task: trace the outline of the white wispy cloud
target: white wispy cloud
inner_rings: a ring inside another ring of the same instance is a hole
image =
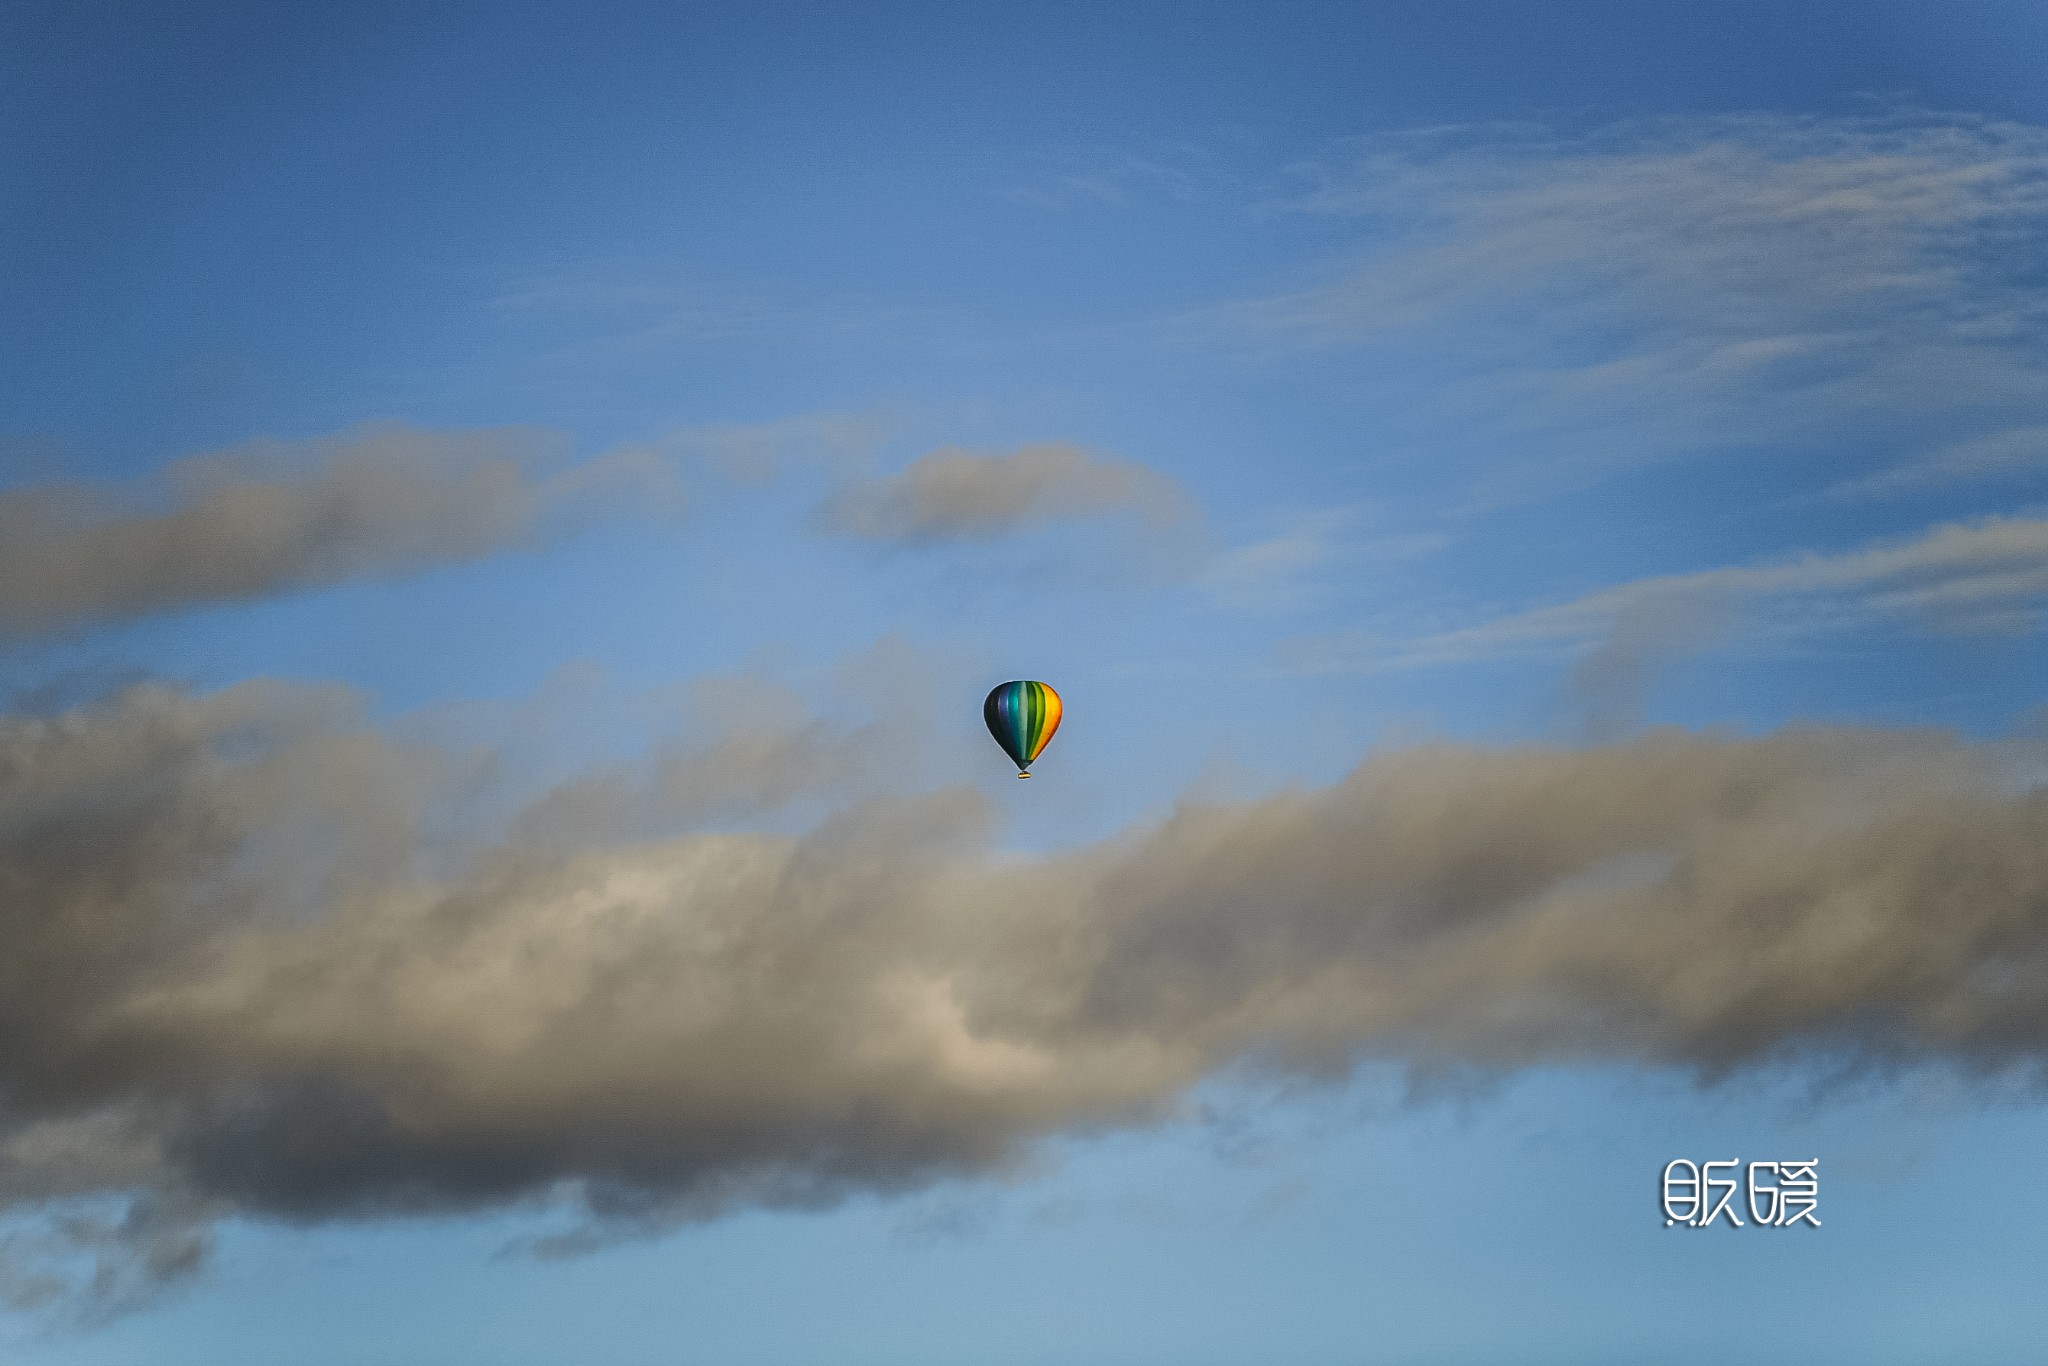
[[[1639,639],[1645,648],[1673,648],[1708,635],[1738,609],[1806,629],[1860,623],[1882,615],[1903,615],[1939,629],[1970,632],[2004,632],[2035,627],[2040,603],[2048,594],[2048,519],[1992,518],[1976,522],[1939,526],[1918,536],[1837,554],[1808,554],[1782,560],[1642,579],[1461,629],[1396,643],[1382,658],[1389,665],[1435,665],[1517,655],[1566,653],[1621,636]]]
[[[1085,206],[1127,208],[1146,201],[1167,200],[1189,203],[1203,198],[1219,179],[1220,169],[1212,152],[1186,142],[1167,142],[1138,148],[1094,146],[1059,149],[1040,154],[1042,165],[999,192],[1008,200],[1040,209],[1062,210]]]
[[[1967,481],[2008,478],[2048,469],[2048,424],[2027,424],[1941,446],[1922,457],[1877,472],[1838,483],[1827,492],[1841,498],[1872,497],[1916,492],[1938,485]]]
[[[1275,535],[1223,550],[1199,573],[1196,584],[1221,606],[1249,609],[1282,610],[1305,607],[1333,592],[1338,576],[1348,576],[1369,565],[1383,565],[1433,554],[1449,543],[1449,536],[1434,532],[1386,533],[1373,529],[1367,508],[1340,507],[1295,514]]]
[[[2048,129],[1972,116],[1901,112],[1850,119],[1759,115],[1647,120],[1568,137],[1530,126],[1467,127],[1357,140],[1326,161],[1297,169],[1312,188],[1271,207],[1357,223],[1358,245],[1348,264],[1294,288],[1207,313],[1190,325],[1261,345],[1395,348],[1404,362],[1434,364],[1445,407],[1483,428],[1472,440],[1495,456],[1507,442],[1539,473],[1771,441],[1833,444],[1837,465],[1916,466],[1915,479],[1961,477],[1979,467],[1951,452],[1959,424],[1979,434],[2038,427],[2048,416],[2048,291],[2035,267],[2048,243]]]
[[[547,357],[557,363],[596,363],[675,348],[763,340],[862,338],[911,332],[926,334],[958,331],[958,317],[927,305],[844,292],[823,294],[772,284],[709,281],[693,278],[688,265],[660,260],[628,263],[598,263],[508,280],[490,302],[506,321],[540,325],[568,338],[554,344]]]

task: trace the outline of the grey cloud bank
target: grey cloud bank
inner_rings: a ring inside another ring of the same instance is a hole
[[[537,434],[519,430],[440,432],[386,425],[303,442],[264,442],[173,463],[157,479],[124,488],[70,482],[0,491],[0,635],[22,636],[456,562],[546,540],[588,520],[632,509],[676,507],[679,496],[668,463],[646,452],[621,451],[577,465],[545,460]]]
[[[208,1221],[231,1213],[302,1220],[569,1200],[591,1221],[554,1248],[757,1203],[805,1205],[958,1173],[1009,1171],[1046,1134],[1163,1117],[1198,1080],[1237,1065],[1321,1075],[1361,1059],[1493,1069],[1589,1060],[1717,1073],[1757,1062],[1817,1057],[2037,1073],[2048,1056],[2048,802],[2039,747],[1963,744],[1941,733],[1815,728],[1752,739],[1670,732],[1587,750],[1436,745],[1369,756],[1342,784],[1230,805],[1184,806],[1166,821],[1072,853],[1025,859],[996,851],[989,807],[969,789],[864,798],[849,781],[872,737],[794,717],[719,737],[694,766],[655,763],[645,783],[603,782],[607,817],[631,807],[647,836],[601,843],[562,788],[456,860],[429,856],[422,825],[449,761],[366,728],[339,692],[253,683],[204,697],[148,686],[63,715],[0,720],[0,1197],[17,1213],[60,1212],[34,1242],[0,1244],[0,1290],[25,1303],[80,1289],[79,1257],[128,1295],[198,1266]],[[706,815],[790,802],[819,754],[838,803],[813,829],[786,835],[705,831]],[[128,1213],[83,1223],[63,1210],[126,1197]]]

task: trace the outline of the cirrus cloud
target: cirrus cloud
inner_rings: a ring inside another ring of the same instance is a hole
[[[2048,129],[2016,121],[1906,109],[1846,118],[1757,114],[1639,120],[1571,134],[1536,125],[1475,125],[1360,138],[1295,171],[1309,188],[1271,207],[1354,225],[1354,245],[1343,259],[1297,285],[1188,319],[1195,331],[1271,347],[1363,347],[1383,358],[1371,379],[1397,374],[1403,423],[1423,422],[1432,459],[1471,459],[1493,498],[1553,493],[1560,478],[1697,452],[1767,450],[1812,461],[1829,485],[1868,493],[1981,476],[1986,461],[2035,469],[2048,389],[2047,300],[2037,266],[2048,246]]]

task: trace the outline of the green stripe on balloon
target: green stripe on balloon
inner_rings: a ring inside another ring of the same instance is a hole
[[[1033,680],[1012,680],[991,690],[984,702],[984,720],[991,734],[1019,769],[1019,778],[1028,777],[1028,767],[1042,752],[1058,728],[1063,712],[1063,705],[1058,695],[1049,685]]]

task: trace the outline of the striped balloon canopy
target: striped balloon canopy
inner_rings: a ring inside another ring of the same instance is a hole
[[[1018,767],[1020,779],[1029,777],[1028,767],[1041,753],[1059,726],[1062,714],[1062,703],[1057,693],[1045,683],[1026,680],[1001,683],[989,693],[984,704],[984,717],[990,733]]]

